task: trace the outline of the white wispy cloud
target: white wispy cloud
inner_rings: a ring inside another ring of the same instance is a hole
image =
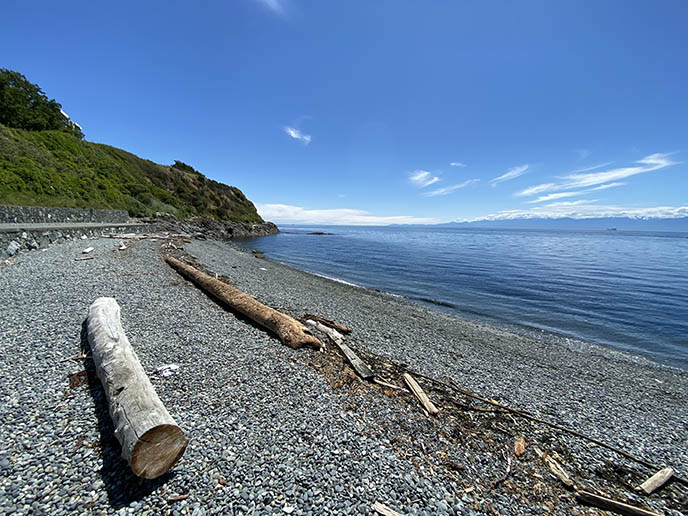
[[[586,191],[589,192],[603,190],[610,188],[612,188],[626,185],[628,183],[622,182],[615,182],[613,183],[605,184],[592,188]]]
[[[614,162],[607,162],[605,163],[604,163],[588,167],[575,170],[572,172],[575,173],[586,172],[594,170],[608,166],[612,164]]]
[[[575,191],[571,192],[561,192],[548,194],[527,202],[530,204],[544,202],[557,199],[576,196],[583,195],[586,191]]]
[[[554,183],[546,183],[526,188],[519,192],[517,192],[513,195],[520,196],[529,196],[538,194],[543,192],[553,190],[551,189],[556,189],[557,185]]]
[[[424,188],[437,182],[440,181],[439,177],[433,175],[431,172],[423,170],[415,170],[409,177],[409,181],[414,185],[420,188]]]
[[[567,201],[552,203],[545,205],[545,208],[559,208],[564,207],[577,206],[597,202],[597,200],[579,200],[575,201]]]
[[[583,190],[551,193],[530,201],[526,201],[530,204],[544,202],[561,198],[572,197],[586,194],[586,193],[608,189],[625,185],[627,183],[621,182],[613,182],[615,183],[604,184],[596,187]]]
[[[362,210],[344,208],[340,209],[310,209],[298,206],[282,204],[263,204],[257,203],[256,208],[263,219],[278,223],[330,224],[339,225],[378,225],[401,224],[431,224],[440,222],[439,219],[428,217],[419,217],[404,215],[381,216]]]
[[[613,217],[626,217],[643,219],[656,218],[675,218],[688,217],[688,206],[673,207],[669,206],[649,207],[631,207],[588,204],[595,201],[564,202],[518,210],[506,210],[473,219],[470,221],[489,220],[528,219],[533,218],[570,218],[579,219]]]
[[[467,165],[461,162],[450,162],[449,165],[455,167],[463,167],[461,168],[467,167]]]
[[[281,0],[258,0],[256,1],[276,14],[280,15],[284,15],[285,11],[283,1]]]
[[[567,181],[566,188],[571,188],[588,187],[619,180],[639,174],[661,169],[673,165],[678,164],[670,159],[670,154],[664,153],[655,153],[637,161],[639,165],[628,167],[618,168],[600,172],[588,173],[576,173],[563,177]]]
[[[428,197],[441,196],[450,194],[457,190],[478,182],[480,179],[470,179],[458,184],[453,185],[429,191],[424,193],[423,195]]]
[[[504,174],[489,181],[493,187],[494,186],[499,183],[505,181],[511,180],[516,178],[524,174],[528,170],[529,166],[528,164],[523,165],[511,168]]]
[[[302,141],[307,146],[311,141],[311,135],[302,133],[299,129],[289,126],[283,127],[284,132],[292,138],[298,140]]]
[[[589,172],[585,173],[577,172],[561,177],[562,181],[558,183],[545,183],[527,188],[515,194],[517,196],[529,196],[550,191],[555,191],[594,187],[608,183],[615,186],[619,186],[618,181],[632,176],[665,168],[679,163],[672,160],[669,153],[655,153],[635,162],[636,166],[623,167],[597,172]],[[605,166],[607,164],[588,169],[592,170]],[[608,189],[613,186],[604,186]]]

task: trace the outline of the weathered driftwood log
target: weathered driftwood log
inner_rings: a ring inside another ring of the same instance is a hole
[[[661,514],[650,510],[634,506],[618,501],[592,493],[584,491],[578,491],[576,494],[576,498],[579,502],[594,506],[602,509],[630,516],[661,516]]]
[[[247,294],[226,283],[212,277],[187,264],[169,256],[164,259],[180,274],[191,281],[208,294],[276,334],[285,344],[293,348],[299,348],[303,346],[310,346],[320,350],[322,345],[318,338],[313,335],[305,326],[295,319],[261,303]]]
[[[673,476],[674,472],[673,468],[668,467],[661,470],[656,473],[640,485],[637,489],[643,491],[648,495],[663,486]]]
[[[373,378],[375,374],[372,370],[344,341],[344,336],[336,330],[319,322],[309,319],[305,321],[307,325],[317,329],[330,337],[330,338],[344,355],[352,367],[361,378],[368,380]]]
[[[420,386],[412,376],[408,373],[404,373],[403,378],[406,383],[411,391],[416,397],[420,402],[426,411],[431,415],[435,415],[439,413],[439,409],[433,404]]]
[[[343,334],[347,334],[351,333],[351,329],[348,327],[331,320],[312,314],[306,313],[303,319],[309,319],[321,323],[334,329]]]
[[[120,320],[120,308],[114,298],[102,297],[95,300],[90,307],[87,321],[88,337],[97,374],[103,385],[109,406],[109,410],[115,429],[115,434],[122,447],[122,455],[137,476],[150,479],[158,477],[170,469],[179,459],[185,451],[188,441],[183,432],[171,417],[155,391],[123,330]]]

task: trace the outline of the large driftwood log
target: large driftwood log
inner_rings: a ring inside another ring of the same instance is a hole
[[[169,414],[154,389],[123,330],[120,320],[120,308],[114,298],[102,297],[95,300],[90,307],[87,321],[88,337],[97,374],[103,385],[109,406],[109,410],[115,429],[115,435],[122,446],[122,456],[130,465],[133,472],[138,476],[150,479],[158,477],[170,469],[184,453],[188,440]]]
[[[299,348],[303,346],[310,346],[320,350],[322,345],[319,339],[312,334],[305,326],[295,319],[261,303],[247,294],[226,283],[212,277],[187,264],[169,256],[164,259],[180,274],[191,281],[208,294],[276,334],[285,344],[293,348]]]

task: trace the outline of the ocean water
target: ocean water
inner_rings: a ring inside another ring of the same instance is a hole
[[[271,259],[289,264],[300,269],[363,286],[402,295],[423,302],[430,302],[461,315],[538,329],[639,354],[668,365],[688,369],[688,233],[605,231],[503,230],[406,227],[281,226],[282,234],[237,241],[240,247],[262,251]],[[316,231],[329,232],[333,235],[310,235]]]

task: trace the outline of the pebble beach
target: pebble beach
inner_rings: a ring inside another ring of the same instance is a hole
[[[412,371],[442,410],[438,416],[428,417],[408,393],[359,381],[335,351],[291,350],[269,333],[219,305],[165,264],[162,240],[126,241],[127,249],[119,250],[120,240],[99,238],[73,241],[18,255],[0,268],[0,290],[6,297],[0,320],[0,514],[243,514],[266,515],[372,514],[376,500],[405,515],[519,514],[603,514],[597,509],[582,504],[550,474],[534,450],[536,446],[557,458],[581,487],[668,515],[681,515],[688,507],[688,487],[675,480],[653,495],[643,496],[632,489],[655,471],[589,441],[449,393],[424,377],[457,384],[482,396],[584,434],[660,467],[670,466],[684,479],[688,474],[688,373],[609,349],[540,332],[518,332],[459,317],[394,296],[315,276],[246,252],[226,241],[194,240],[178,250],[265,304],[299,319],[310,312],[351,327],[347,343],[366,360],[385,371],[384,380],[402,386],[398,370]],[[100,296],[113,296],[121,306],[122,325],[165,406],[190,440],[186,453],[172,471],[157,480],[140,480],[121,459],[103,391],[89,361],[84,323],[90,303]],[[526,454],[515,458],[512,445],[521,436],[526,442]],[[179,365],[168,377],[155,372],[167,364]],[[91,245],[93,260],[74,261]]]

